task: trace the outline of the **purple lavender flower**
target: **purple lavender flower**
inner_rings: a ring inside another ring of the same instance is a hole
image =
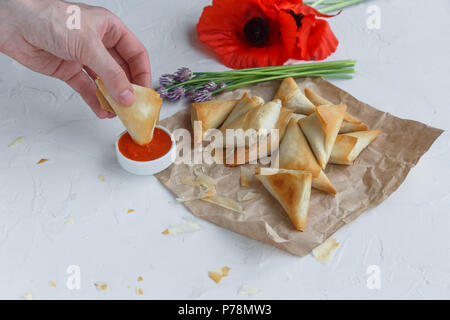
[[[206,83],[203,87],[205,90],[212,92],[216,90],[217,88],[217,83],[213,81],[210,81]]]
[[[186,90],[185,93],[185,97],[190,98],[197,93],[197,90],[193,88],[193,89]]]
[[[217,88],[218,90],[226,88],[227,84],[224,82],[220,82],[219,84],[218,82]]]
[[[192,79],[192,72],[189,68],[183,67],[184,68],[179,68],[175,74],[175,79],[179,82],[183,82]]]
[[[202,102],[211,100],[212,97],[211,92],[210,92],[206,90],[200,90],[192,96],[191,97],[191,101],[194,102]]]
[[[166,87],[173,85],[175,82],[175,76],[171,74],[164,74],[160,77],[159,81],[161,85],[161,86]]]
[[[163,86],[159,88],[158,87],[157,91],[159,94],[161,98],[167,98],[168,92],[167,88]]]
[[[185,89],[181,86],[180,86],[170,90],[169,91],[167,95],[167,98],[172,101],[177,101],[181,99],[185,96]]]

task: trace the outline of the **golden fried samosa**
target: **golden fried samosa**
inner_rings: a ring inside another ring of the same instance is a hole
[[[201,121],[201,134],[193,135],[197,140],[193,142],[196,146],[202,143],[205,134],[207,130],[220,127],[229,115],[236,104],[239,100],[215,100],[211,101],[196,103],[192,103],[190,108],[191,112],[191,122],[193,130],[194,128],[194,121]]]
[[[162,104],[162,99],[158,93],[152,89],[132,84],[135,95],[135,102],[130,106],[126,107],[119,104],[109,95],[100,78],[97,78],[96,83],[98,87],[97,96],[100,97],[99,101],[105,109],[109,108],[115,112],[136,144],[143,145],[150,143],[153,137],[154,128],[159,120],[159,115]],[[106,108],[106,102],[108,106]]]
[[[337,136],[329,161],[330,163],[347,165],[351,165],[354,161],[359,155],[381,132],[380,130],[367,130],[369,131],[350,132],[352,133],[341,134]]]
[[[329,159],[335,141],[342,123],[346,109],[346,105],[334,105],[330,106],[317,106],[315,112],[307,117],[299,120],[299,124],[308,141],[311,148],[318,162],[322,169],[325,169]]]
[[[297,170],[287,170],[279,169],[274,172],[266,172],[257,170],[256,176],[275,199],[277,199],[284,209],[296,229],[300,231],[304,231],[306,226],[312,182],[312,174],[309,172]]]
[[[295,113],[298,113],[308,115],[315,111],[315,107],[313,103],[307,99],[300,89],[295,81],[292,77],[288,77],[283,80],[279,88],[274,97],[274,99],[279,99],[282,101],[283,107],[294,110]]]

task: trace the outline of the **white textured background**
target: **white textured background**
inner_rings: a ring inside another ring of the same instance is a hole
[[[119,120],[97,120],[78,95],[64,84],[29,71],[7,57],[0,55],[0,298],[19,299],[28,292],[36,299],[190,298],[195,299],[248,298],[237,293],[241,285],[246,283],[263,291],[251,298],[272,299],[315,298],[357,298],[370,299],[393,298],[450,298],[450,168],[450,136],[445,132],[412,171],[402,186],[384,203],[343,228],[335,236],[341,244],[331,264],[321,265],[311,256],[299,258],[199,220],[205,229],[196,233],[176,237],[160,235],[167,227],[181,223],[190,213],[153,177],[136,177],[123,172],[115,160],[113,145],[115,137],[123,130]],[[358,59],[356,78],[332,82],[367,103],[400,117],[418,120],[448,131],[450,115],[450,2],[446,0],[425,1],[375,0],[348,9],[329,21],[341,44],[330,60],[352,58]],[[198,43],[194,28],[203,8],[210,0],[117,0],[87,2],[106,7],[122,18],[149,50],[155,80],[161,73],[172,72],[182,65],[198,71],[225,69]],[[381,290],[369,290],[366,286],[366,268],[373,263],[381,267]],[[381,30],[368,30],[366,9],[371,3],[381,7],[382,21]],[[66,289],[66,268],[73,264],[81,266],[81,290]],[[225,265],[231,267],[230,275],[217,285],[208,278],[208,271]],[[161,117],[166,117],[186,107],[184,103],[164,105]],[[98,281],[109,283],[111,290],[99,293],[93,285]],[[25,136],[25,142],[12,149],[7,145],[19,136]],[[141,296],[135,293],[139,274],[145,279],[139,284],[145,293]],[[51,160],[37,167],[36,162],[43,157]],[[74,225],[64,224],[71,215],[74,219]],[[102,174],[107,179],[103,183],[96,178]],[[56,281],[56,288],[50,286],[48,281]],[[126,214],[128,208],[136,209],[134,213]]]

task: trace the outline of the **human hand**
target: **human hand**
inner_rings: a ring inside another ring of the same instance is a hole
[[[68,29],[65,22],[69,16],[66,12],[69,3],[58,0],[0,0],[0,51],[11,57],[32,70],[64,81],[78,92],[99,118],[114,117],[114,115],[100,108],[95,92],[96,86],[93,80],[98,76],[102,79],[107,90],[118,103],[125,106],[131,105],[135,100],[134,91],[129,82],[149,88],[151,81],[150,64],[148,54],[144,46],[117,17],[106,9],[77,3],[81,10],[81,28],[73,30]]]

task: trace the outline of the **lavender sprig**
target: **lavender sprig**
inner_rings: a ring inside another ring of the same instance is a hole
[[[181,99],[185,96],[185,89],[181,86],[172,89],[168,91],[167,98],[172,101],[177,101]]]
[[[227,86],[228,85],[224,82],[220,82],[219,84],[218,82],[217,89],[217,90],[221,90],[226,88]]]
[[[210,101],[212,98],[212,93],[206,90],[200,90],[195,93],[195,94],[191,96],[191,101],[196,103],[201,102]]]
[[[164,74],[160,77],[159,81],[161,86],[166,87],[168,87],[174,84],[175,82],[175,76],[171,74]]]
[[[181,67],[183,68],[179,68],[175,74],[175,77],[176,81],[180,82],[184,82],[192,79],[193,74],[191,70],[190,69],[186,67]]]
[[[194,102],[201,102],[211,100],[212,96],[225,90],[230,91],[251,84],[290,77],[321,77],[347,79],[352,78],[351,74],[355,72],[355,60],[344,60],[338,61],[307,63],[269,67],[255,68],[236,70],[230,70],[222,72],[198,72],[194,74],[189,68],[181,68],[174,74],[165,74],[161,77],[160,82],[166,84],[172,84],[168,86],[162,86],[158,90],[161,96],[173,101],[177,101],[185,97]]]
[[[159,88],[158,87],[157,91],[159,94],[161,98],[167,98],[168,96],[168,91],[166,87],[163,86]]]
[[[210,92],[212,92],[216,90],[217,90],[218,86],[216,82],[212,81],[207,82],[203,87],[206,90]]]

